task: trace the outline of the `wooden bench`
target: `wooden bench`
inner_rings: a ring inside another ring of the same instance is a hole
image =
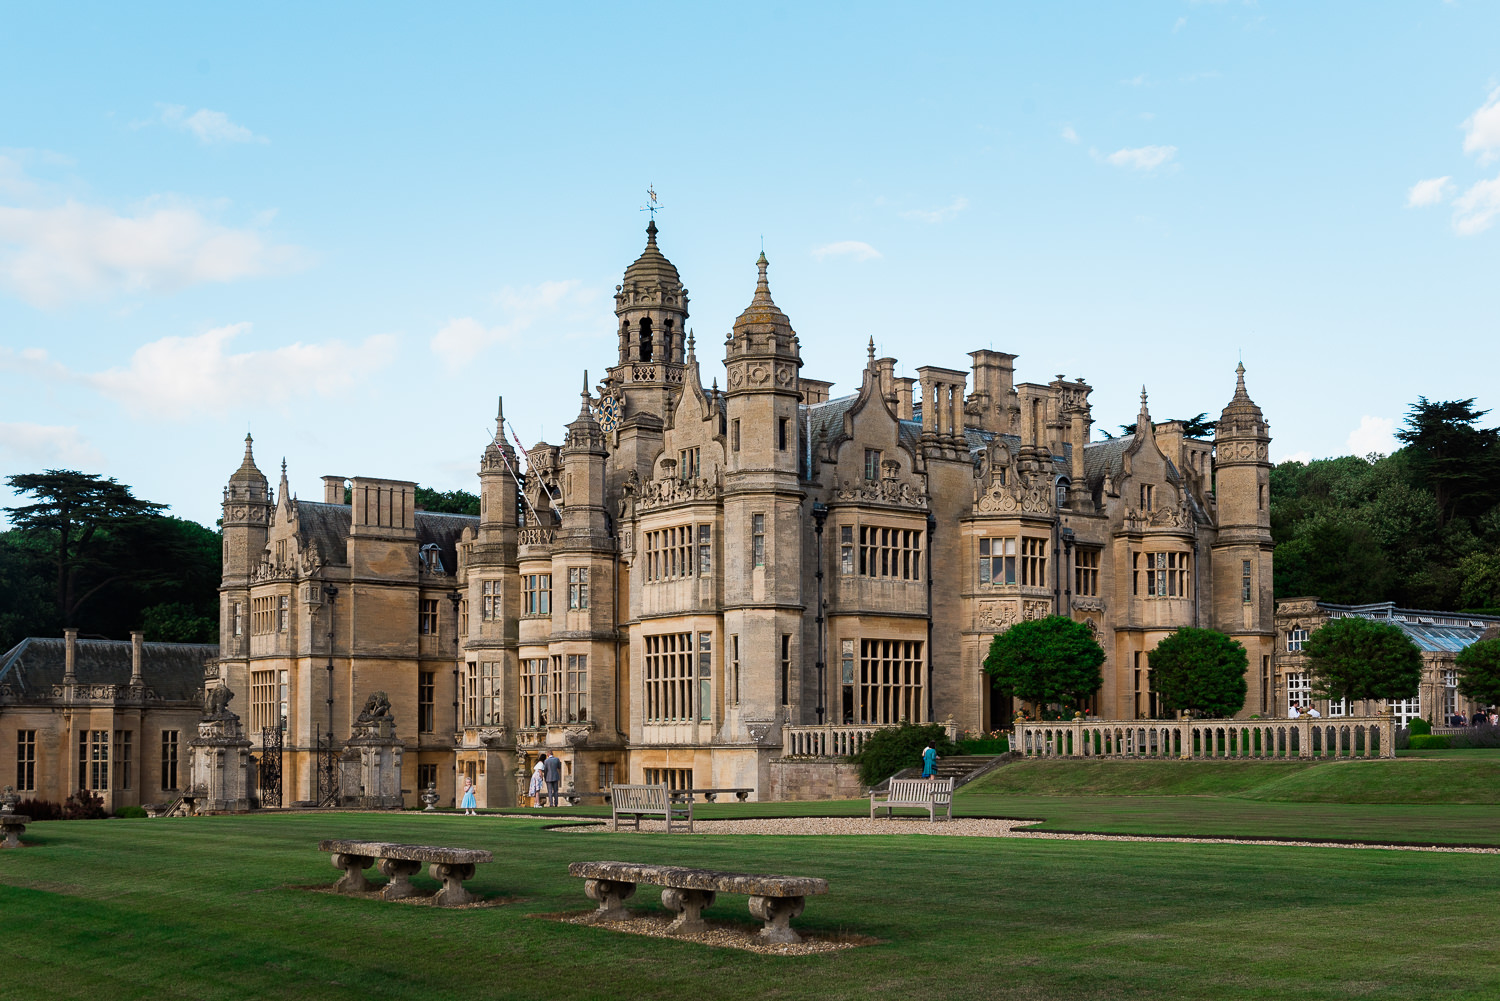
[[[616,784],[611,787],[612,830],[618,830],[618,824],[622,816],[633,818],[633,826],[637,831],[642,817],[658,817],[665,820],[668,834],[672,831],[673,821],[686,821],[688,834],[693,832],[693,813],[691,799],[684,803],[674,802],[667,785],[628,785]]]
[[[870,817],[875,820],[878,809],[885,809],[889,818],[892,808],[911,808],[924,809],[929,812],[929,820],[935,822],[939,809],[946,814],[945,819],[952,820],[953,779],[893,779],[889,783],[886,798],[877,802],[877,792],[872,790],[870,794],[871,806]]]
[[[336,892],[352,894],[371,891],[374,887],[366,880],[364,871],[378,860],[380,870],[389,880],[380,892],[383,899],[396,900],[416,895],[420,892],[410,882],[410,877],[420,870],[422,863],[429,863],[429,875],[443,884],[432,900],[435,905],[450,907],[475,902],[478,898],[462,887],[463,881],[473,877],[476,864],[494,861],[489,851],[352,840],[321,840],[319,850],[332,853],[332,865],[345,873],[334,885]]]
[[[629,917],[623,902],[634,894],[638,883],[663,886],[662,904],[677,915],[668,929],[669,934],[694,934],[708,929],[700,914],[703,908],[714,904],[717,893],[748,894],[750,914],[766,924],[759,934],[761,940],[773,943],[797,943],[802,939],[790,926],[790,921],[804,912],[805,896],[828,893],[828,881],[818,878],[737,873],[682,867],[604,861],[571,863],[569,875],[585,879],[585,894],[600,905],[590,916],[591,923],[619,921]]]

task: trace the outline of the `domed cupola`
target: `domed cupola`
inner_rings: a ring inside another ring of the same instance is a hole
[[[1237,461],[1266,462],[1269,440],[1269,427],[1260,409],[1249,396],[1245,384],[1245,368],[1241,362],[1237,367],[1237,384],[1233,397],[1223,410],[1216,426],[1215,440],[1218,444],[1216,460],[1220,465]]]
[[[658,229],[653,219],[647,226],[647,243],[641,254],[625,271],[615,297],[618,326],[618,360],[606,379],[607,395],[617,395],[625,416],[646,410],[662,416],[671,408],[671,397],[681,390],[685,357],[686,322],[688,317],[688,294],[674,265],[663,255],[657,243]]]
[[[726,340],[726,360],[730,393],[771,388],[796,392],[798,374],[801,364],[799,341],[786,314],[775,304],[770,293],[767,274],[768,261],[763,252],[757,262],[759,277],[751,302],[734,322],[732,332]]]

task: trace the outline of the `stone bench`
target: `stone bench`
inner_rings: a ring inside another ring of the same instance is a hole
[[[743,802],[747,801],[749,794],[754,791],[752,788],[746,787],[707,789],[689,788],[674,790],[670,793],[674,801],[691,801],[696,795],[702,795],[706,802],[713,803],[718,795],[734,795],[738,801]]]
[[[31,819],[29,816],[11,813],[0,813],[0,836],[4,836],[0,843],[0,848],[17,848],[22,847],[20,836]]]
[[[621,816],[633,818],[633,828],[638,830],[642,817],[659,817],[666,822],[667,832],[671,833],[673,821],[686,821],[688,833],[693,833],[693,814],[691,798],[684,803],[675,802],[667,785],[639,785],[617,784],[611,787],[612,830],[617,830]]]
[[[410,883],[410,877],[420,870],[422,863],[429,863],[429,875],[443,884],[432,900],[435,905],[451,907],[475,902],[478,898],[462,887],[463,881],[473,877],[476,864],[494,861],[490,851],[353,840],[324,840],[319,843],[319,850],[331,853],[333,866],[344,871],[344,875],[333,885],[336,892],[353,894],[374,890],[363,872],[378,860],[380,872],[390,880],[381,890],[382,899],[395,900],[417,895],[419,891]]]
[[[828,893],[828,881],[818,878],[736,873],[692,868],[603,861],[571,863],[569,875],[585,879],[585,894],[600,905],[590,916],[590,923],[621,921],[629,915],[623,904],[641,883],[662,886],[662,905],[678,915],[668,928],[670,934],[694,934],[708,929],[700,914],[703,908],[714,904],[718,892],[749,895],[749,912],[765,924],[758,937],[769,943],[795,943],[803,940],[790,926],[790,921],[803,912],[806,896]]]
[[[885,809],[889,818],[893,807],[925,809],[929,812],[929,820],[935,822],[939,809],[946,814],[945,819],[952,820],[953,779],[894,779],[890,780],[885,800],[876,801],[877,793],[872,790],[870,794],[871,805],[870,818],[875,820],[878,809]]]

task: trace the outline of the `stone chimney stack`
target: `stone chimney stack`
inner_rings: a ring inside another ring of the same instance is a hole
[[[65,650],[65,665],[64,684],[68,685],[77,684],[76,671],[76,647],[79,630],[75,627],[64,628]]]
[[[971,351],[974,395],[983,401],[980,417],[980,426],[986,430],[998,433],[1004,433],[1010,430],[1010,417],[1008,411],[1013,388],[1015,355],[991,350]]]
[[[344,502],[345,478],[341,476],[323,476],[322,480],[324,488],[324,503],[342,505]]]
[[[132,647],[130,687],[137,687],[143,684],[142,668],[144,635],[142,631],[132,631],[130,635]]]
[[[893,411],[897,406],[897,388],[895,374],[896,359],[892,357],[884,357],[875,360],[874,365],[879,378],[879,387],[881,395],[891,404]]]
[[[917,380],[911,377],[901,377],[894,379],[895,393],[895,404],[894,408],[898,419],[909,420],[914,419],[914,406],[913,402],[914,390]]]

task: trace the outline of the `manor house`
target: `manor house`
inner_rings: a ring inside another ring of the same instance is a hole
[[[981,666],[992,636],[1019,621],[1060,613],[1088,623],[1108,655],[1092,711],[1115,720],[1155,716],[1147,663],[1154,644],[1180,625],[1212,626],[1238,639],[1249,651],[1249,714],[1274,711],[1272,552],[1268,506],[1268,426],[1247,392],[1243,366],[1211,438],[1191,437],[1184,422],[1152,423],[1144,390],[1133,435],[1093,440],[1089,384],[1081,377],[1017,383],[1014,354],[977,349],[967,370],[926,365],[909,378],[870,345],[852,392],[833,397],[830,383],[803,375],[799,336],[772,297],[764,254],[750,301],[722,342],[722,371],[705,387],[680,274],[659,248],[655,222],[615,293],[618,351],[600,384],[584,390],[563,442],[513,449],[502,416],[478,463],[480,515],[467,517],[417,511],[412,481],[327,476],[321,502],[291,497],[285,473],[274,492],[249,451],[225,488],[221,681],[240,694],[253,737],[284,727],[288,802],[315,798],[314,744],[330,728],[341,740],[368,694],[386,691],[405,742],[408,801],[431,781],[449,803],[459,774],[474,779],[481,805],[512,805],[538,753],[557,752],[574,791],[593,794],[618,781],[751,789],[759,799],[797,795],[791,763],[847,753],[860,733],[903,721],[951,721],[960,730],[1007,726],[1013,707],[993,691]]]

